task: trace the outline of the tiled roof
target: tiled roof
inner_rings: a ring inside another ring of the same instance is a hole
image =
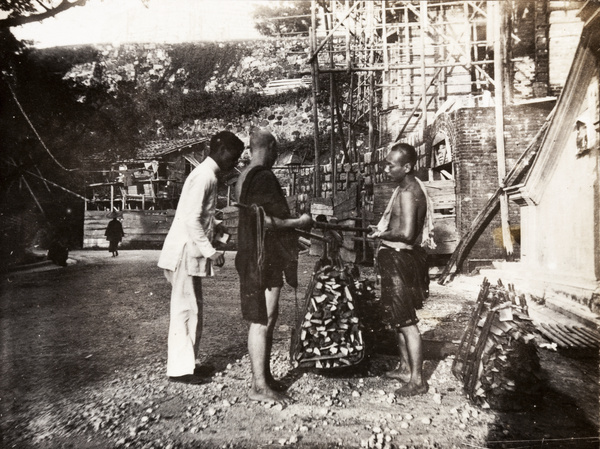
[[[165,140],[149,142],[142,148],[138,150],[136,155],[137,159],[144,160],[154,159],[172,152],[184,149],[191,146],[203,143],[209,140],[206,138],[191,138],[187,139],[181,139]]]

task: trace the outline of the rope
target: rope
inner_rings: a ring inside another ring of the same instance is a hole
[[[66,171],[75,171],[79,169],[69,169],[63,166],[54,156],[44,142],[26,113],[18,99],[10,83],[6,82],[14,100],[22,114],[42,146],[56,164],[61,168]]]
[[[265,213],[263,208],[252,203],[251,207],[252,211],[256,218],[256,235],[257,259],[257,263],[259,279],[262,279],[262,272],[264,264],[265,257],[264,250],[264,243],[266,231],[265,222]]]

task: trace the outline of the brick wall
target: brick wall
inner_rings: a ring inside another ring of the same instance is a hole
[[[457,198],[457,227],[461,236],[465,235],[474,220],[498,186],[498,177],[495,138],[495,113],[493,108],[471,108],[455,111],[446,121],[446,126],[450,123],[454,125],[456,136],[456,145],[454,151],[455,174]],[[542,125],[551,109],[552,104],[543,103],[536,105],[523,105],[507,107],[505,111],[505,148],[507,172],[512,168]],[[468,259],[492,259],[504,257],[499,213],[497,213],[470,251]],[[519,208],[509,203],[509,218],[515,243],[515,257],[519,257]]]

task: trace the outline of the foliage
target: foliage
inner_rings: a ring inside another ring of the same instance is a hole
[[[266,36],[280,36],[290,34],[308,33],[311,23],[311,0],[299,0],[294,2],[284,1],[272,1],[267,4],[259,4],[254,7],[253,18],[255,22],[255,28],[262,34]]]
[[[167,78],[175,74],[174,71],[183,70],[186,76],[185,81],[181,87],[186,87],[190,89],[204,89],[206,85],[212,77],[225,77],[230,71],[238,66],[241,59],[250,54],[251,50],[247,47],[242,46],[235,43],[230,42],[228,43],[208,43],[203,45],[199,45],[191,43],[175,45],[169,52],[171,59],[171,69],[164,78]]]
[[[83,6],[88,0],[0,0],[0,10],[8,12],[8,16],[0,20],[0,29],[5,29],[16,26],[39,21],[55,16],[60,13],[77,6]]]

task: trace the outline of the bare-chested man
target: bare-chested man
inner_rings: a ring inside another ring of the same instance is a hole
[[[422,340],[417,324],[416,309],[420,308],[428,293],[427,254],[420,244],[427,213],[427,198],[424,189],[414,174],[417,157],[415,149],[410,144],[395,144],[386,158],[386,174],[398,184],[380,222],[370,237],[381,238],[381,243],[377,257],[381,278],[381,299],[397,332],[397,338],[401,359],[399,368],[385,374],[406,383],[395,392],[399,396],[411,396],[427,392],[428,386],[422,375]]]
[[[240,277],[240,287],[242,314],[245,320],[249,321],[248,347],[252,371],[252,385],[248,398],[258,401],[286,403],[292,399],[283,393],[285,386],[273,378],[270,368],[270,358],[275,324],[278,317],[279,298],[284,276],[288,284],[297,288],[297,236],[292,228],[308,228],[313,224],[310,215],[305,214],[298,218],[291,217],[285,196],[277,179],[271,169],[277,158],[277,142],[269,131],[259,129],[253,132],[250,139],[251,162],[238,181],[236,188],[236,196],[241,206],[238,230],[238,252],[236,258],[236,267]]]

